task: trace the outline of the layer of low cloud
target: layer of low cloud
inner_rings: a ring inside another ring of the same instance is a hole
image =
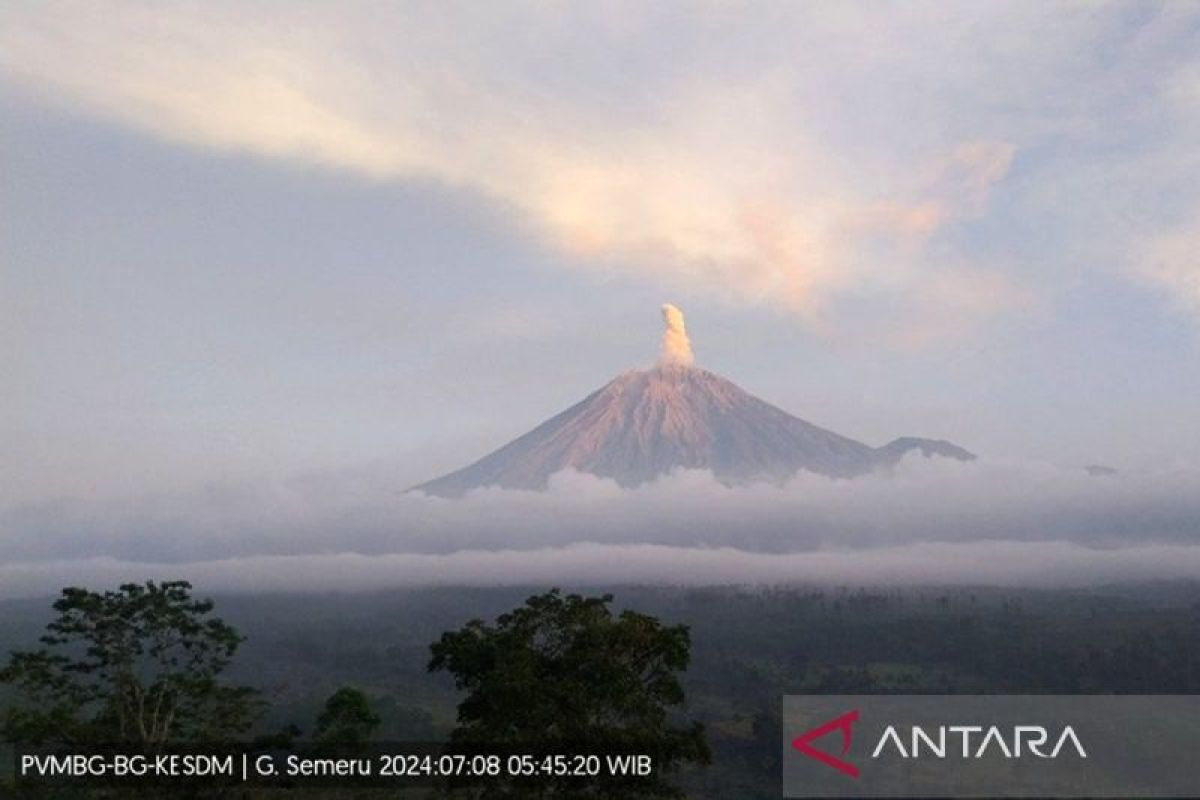
[[[909,456],[894,472],[847,481],[802,474],[785,485],[724,486],[707,473],[685,470],[631,491],[591,475],[567,472],[554,476],[547,492],[484,489],[455,500],[398,492],[386,475],[316,476],[281,484],[217,488],[114,504],[63,503],[11,509],[1,517],[0,562],[5,586],[29,586],[52,571],[104,574],[178,572],[248,585],[256,575],[302,589],[320,572],[317,584],[352,589],[387,583],[520,582],[571,579],[744,582],[792,580],[989,582],[1014,583],[1095,580],[1156,576],[1200,576],[1200,468],[1179,467],[1153,474],[1098,475],[1041,464],[980,461],[969,463]]]
[[[473,5],[255,3],[48,3],[6,5],[0,17],[0,67],[8,81],[39,99],[188,146],[353,173],[370,180],[432,180],[492,198],[574,267],[611,269],[740,304],[767,304],[801,315],[821,332],[862,334],[861,320],[847,325],[844,305],[864,304],[877,324],[905,342],[922,343],[1032,303],[1081,268],[1120,268],[1194,305],[1196,263],[1171,257],[1163,266],[1140,244],[1160,234],[1194,243],[1200,196],[1179,177],[1195,167],[1199,105],[1195,7],[975,4],[684,6],[610,3]],[[1044,214],[1076,241],[1094,242],[1100,257],[1079,247],[1028,256],[1028,238]],[[987,217],[999,191],[1021,208],[1010,215],[1008,241],[973,247],[974,225]]]
[[[1095,549],[1064,542],[981,542],[956,544],[926,543],[861,551],[845,549],[786,555],[756,553],[730,548],[696,548],[649,545],[580,544],[529,551],[465,551],[444,555],[393,554],[370,556],[355,553],[214,560],[186,564],[151,564],[107,558],[0,565],[0,599],[49,595],[64,585],[106,586],[149,579],[186,579],[208,591],[247,592],[341,591],[448,585],[487,586],[552,584],[574,586],[629,584],[701,586],[771,584],[891,586],[955,586],[1054,587],[1197,578],[1200,574],[1200,546],[1146,545],[1115,549]]]

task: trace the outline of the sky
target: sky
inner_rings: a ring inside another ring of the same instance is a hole
[[[947,438],[999,463],[1108,464],[1136,474],[1192,469],[1200,450],[1200,7],[1193,3],[592,3],[18,2],[0,4],[0,517],[10,521],[98,502],[128,510],[176,496],[186,517],[198,497],[263,485],[343,485],[347,475],[399,490],[469,462],[578,400],[622,370],[654,363],[664,301],[684,309],[696,362],[800,417],[877,446],[903,434]],[[20,522],[3,536],[33,536]]]

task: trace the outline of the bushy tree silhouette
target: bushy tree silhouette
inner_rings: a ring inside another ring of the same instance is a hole
[[[627,610],[615,615],[609,608],[613,596],[588,598],[555,590],[529,598],[524,606],[499,617],[493,626],[476,619],[459,630],[446,633],[432,647],[431,671],[447,670],[467,695],[458,708],[458,726],[452,734],[452,745],[465,747],[499,747],[510,751],[552,756],[576,753],[632,753],[653,755],[656,770],[653,778],[638,780],[609,776],[590,781],[550,774],[515,782],[489,780],[479,791],[485,797],[670,797],[683,795],[668,779],[684,763],[707,764],[711,756],[701,724],[672,720],[672,712],[686,700],[679,676],[690,661],[690,638],[687,626],[667,626],[652,617]]]
[[[211,615],[213,601],[193,599],[189,582],[156,582],[141,584],[124,584],[118,590],[100,593],[77,587],[65,588],[53,606],[58,615],[47,627],[40,650],[13,653],[0,678],[17,689],[17,697],[6,713],[0,730],[8,741],[31,745],[58,744],[133,744],[150,750],[177,743],[223,740],[245,734],[262,709],[254,689],[223,684],[218,678],[230,663],[242,639],[230,625]]]
[[[317,719],[313,738],[317,743],[336,745],[348,748],[360,748],[370,743],[374,733],[381,723],[381,717],[373,711],[369,700],[365,693],[354,687],[341,687],[327,700],[321,713]]]

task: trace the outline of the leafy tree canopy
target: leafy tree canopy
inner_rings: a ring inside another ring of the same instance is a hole
[[[665,781],[666,775],[686,763],[708,763],[711,757],[701,724],[672,719],[686,698],[678,676],[689,665],[690,639],[686,625],[665,626],[656,618],[627,610],[615,616],[609,607],[612,595],[588,598],[555,590],[529,598],[525,606],[500,616],[493,626],[476,619],[459,630],[445,633],[432,647],[431,671],[446,670],[453,674],[457,687],[468,694],[458,707],[458,723],[451,742],[531,750],[538,753],[616,752],[653,754],[657,771],[655,780],[617,787],[591,786],[585,795],[599,797],[682,796],[680,791]],[[528,786],[512,796],[536,796]]]
[[[253,689],[223,684],[217,679],[230,663],[242,639],[230,625],[211,615],[213,601],[192,599],[190,584],[184,581],[151,583],[125,584],[116,591],[95,592],[82,588],[65,588],[53,607],[58,616],[47,626],[40,650],[14,653],[0,674],[0,681],[14,685],[18,696],[0,723],[0,732],[10,741],[33,745],[62,743],[135,744],[151,749],[188,741],[220,741],[245,733],[261,710]]]
[[[381,717],[373,711],[369,700],[365,693],[354,687],[341,687],[326,702],[324,707],[317,719],[314,738],[317,742],[352,747],[360,747],[369,743],[374,733],[381,723]]]

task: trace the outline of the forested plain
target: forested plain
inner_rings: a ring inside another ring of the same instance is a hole
[[[1161,583],[1080,589],[713,587],[564,587],[586,595],[613,593],[615,609],[627,608],[691,630],[691,660],[683,679],[687,700],[679,713],[703,723],[714,760],[708,767],[688,767],[679,779],[692,798],[779,797],[780,696],[790,693],[1200,693],[1200,583]],[[450,587],[367,593],[214,596],[216,613],[245,638],[226,674],[230,680],[260,689],[266,710],[257,727],[265,733],[295,724],[304,736],[312,732],[326,700],[342,687],[355,686],[366,694],[380,722],[373,735],[378,742],[425,741],[446,738],[456,725],[456,708],[462,697],[449,674],[429,671],[431,644],[474,619],[493,620],[549,587],[466,588]],[[34,646],[52,614],[50,598],[0,602],[0,654]],[[349,796],[332,791],[305,796]]]

